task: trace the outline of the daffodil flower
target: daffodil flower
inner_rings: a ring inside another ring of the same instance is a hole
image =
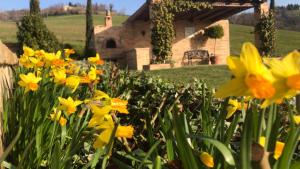
[[[294,115],[294,120],[297,125],[299,125],[300,123],[300,115]]]
[[[67,78],[66,79],[66,84],[65,82],[66,86],[67,86],[72,89],[72,92],[76,91],[76,90],[80,83],[80,79],[81,81],[80,77],[73,75]]]
[[[274,153],[274,159],[278,160],[280,157],[283,151],[285,144],[283,142],[277,141],[276,142]],[[264,147],[265,145],[265,137],[260,137],[259,144]]]
[[[62,115],[62,112],[61,111],[57,111],[57,109],[54,109],[54,112],[50,114],[50,118],[52,121],[56,121],[60,123],[59,124],[62,126],[65,126],[67,122],[67,118],[66,120]]]
[[[64,53],[66,58],[68,58],[70,55],[75,54],[75,50],[73,49],[64,49]]]
[[[209,168],[213,168],[214,166],[214,160],[213,158],[209,153],[205,152],[201,152],[200,157],[201,162],[207,167]]]
[[[266,107],[272,103],[280,101],[285,98],[289,98],[293,97],[297,94],[300,89],[300,53],[296,51],[290,53],[281,60],[277,59],[271,59],[267,62],[270,67],[272,72],[273,73],[276,80],[274,83],[274,86],[276,90],[276,94],[271,98],[269,98],[263,103],[262,107]]]
[[[89,57],[88,59],[89,63],[97,65],[103,65],[104,63],[105,62],[101,59],[99,54],[97,53],[95,57]]]
[[[66,81],[66,73],[64,69],[60,69],[58,70],[53,70],[54,80],[55,83],[60,84],[64,84]]]
[[[60,110],[62,110],[66,111],[67,115],[71,115],[71,114],[75,113],[76,109],[77,111],[77,105],[78,107],[81,103],[82,105],[82,101],[76,100],[75,101],[70,97],[67,98],[67,99],[60,97],[58,99],[61,105],[59,107]]]
[[[263,63],[261,58],[256,48],[250,43],[244,43],[242,49],[240,57],[233,57],[231,56],[227,58],[228,67],[234,75],[233,79],[226,84],[220,87],[216,93],[216,97],[222,98],[230,96],[249,96],[260,99],[265,99],[273,97],[275,93],[275,89],[272,85],[275,79],[270,71]]]
[[[95,127],[100,130],[102,131],[97,138],[94,143],[93,147],[96,148],[101,148],[107,144],[108,144],[113,130],[115,125],[111,116],[112,115],[105,115],[101,117],[98,118],[96,122],[98,123],[92,123],[94,124],[89,123],[89,127]],[[132,138],[134,130],[132,126],[118,126],[116,132],[115,136],[118,137]]]
[[[42,80],[42,78],[34,76],[36,75],[32,73],[28,73],[27,75],[23,74],[20,74],[20,76],[21,80],[18,83],[20,86],[25,87],[25,92],[32,91],[36,91],[38,88],[39,87],[38,82]]]
[[[26,46],[23,46],[23,53],[24,51],[23,55],[30,57],[30,56],[34,56],[35,55],[35,51],[31,48]]]
[[[112,110],[118,111],[119,113],[128,114],[129,114],[127,107],[128,101],[119,99],[117,98],[111,98],[105,93],[101,91],[97,90],[96,92],[95,90],[95,96],[89,104],[91,108],[91,110],[94,114],[101,115],[107,114]]]

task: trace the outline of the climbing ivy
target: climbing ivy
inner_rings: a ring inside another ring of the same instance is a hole
[[[193,0],[162,0],[161,2],[155,3],[152,6],[151,21],[153,26],[152,29],[152,34],[151,38],[152,48],[155,63],[163,63],[170,60],[171,55],[172,57],[172,44],[175,37],[175,32],[173,23],[174,21],[175,14],[181,12],[190,11],[194,10],[195,11],[200,11],[200,10],[212,8],[211,4],[207,2],[201,2]]]
[[[260,42],[259,41],[260,45],[259,48],[262,55],[266,57],[271,57],[274,52],[275,47],[276,35],[275,21],[274,12],[272,9],[269,13],[262,15],[262,16],[259,23],[256,25],[255,30],[258,33]]]

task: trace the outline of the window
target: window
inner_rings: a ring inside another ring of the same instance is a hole
[[[107,40],[106,44],[106,48],[116,48],[117,47],[116,43],[114,39],[111,39]]]

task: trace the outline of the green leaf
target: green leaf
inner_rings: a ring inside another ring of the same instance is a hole
[[[161,157],[159,156],[157,156],[154,163],[154,168],[152,169],[161,169]]]
[[[3,166],[8,169],[16,169],[16,167],[10,163],[9,163],[5,161],[4,160],[1,164],[1,166]]]
[[[141,169],[145,163],[146,161],[154,151],[155,149],[156,151],[156,149],[160,143],[160,141],[157,141],[150,149],[147,153],[141,164],[139,165],[138,169]]]
[[[118,168],[123,169],[133,169],[133,168],[129,166],[125,163],[121,161],[116,158],[112,157],[111,160],[112,160],[114,164],[118,166]]]
[[[251,154],[252,132],[252,114],[251,110],[246,113],[246,116],[243,127],[243,131],[241,144],[240,161],[241,165],[240,165],[242,169],[251,169]]]
[[[300,161],[296,161],[296,162],[292,164],[291,169],[299,169],[300,167]]]
[[[184,118],[183,114],[179,115],[180,116],[175,115],[173,119],[173,125],[175,132],[175,139],[177,143],[179,154],[180,159],[182,162],[185,169],[194,169],[198,168],[197,161],[190,146],[190,145],[187,140],[186,135],[183,128],[184,124]]]
[[[20,127],[17,134],[9,145],[4,152],[0,159],[0,163],[2,163],[6,158],[10,152],[13,148],[14,146],[17,142],[22,132],[22,127]]]
[[[283,152],[279,160],[278,165],[278,169],[285,169],[290,168],[292,159],[294,154],[294,152],[296,148],[300,134],[300,126],[297,126],[297,128],[293,130],[290,130]]]
[[[227,163],[232,166],[235,166],[235,162],[232,154],[229,148],[226,146],[221,142],[217,140],[205,137],[201,137],[201,140],[206,141],[213,145],[220,151],[224,158]]]

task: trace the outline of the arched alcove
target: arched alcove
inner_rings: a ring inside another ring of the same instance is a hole
[[[113,39],[108,39],[106,42],[106,48],[111,48],[109,49],[113,48],[117,48],[117,45],[115,40]]]

